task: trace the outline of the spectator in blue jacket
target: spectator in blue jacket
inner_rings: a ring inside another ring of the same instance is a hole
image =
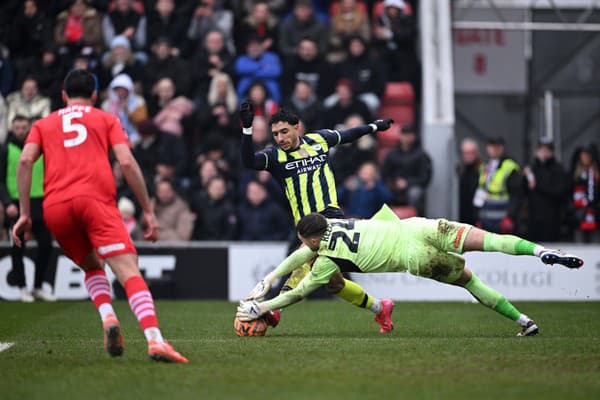
[[[370,218],[380,209],[382,205],[391,201],[392,195],[380,179],[378,169],[376,163],[372,161],[368,161],[361,165],[356,175],[349,176],[344,183],[344,186],[338,189],[338,200],[344,211],[347,216],[362,218]]]
[[[279,104],[281,100],[280,90],[278,80],[282,72],[282,69],[279,57],[275,53],[265,50],[262,39],[258,37],[253,37],[248,40],[245,54],[238,57],[235,64],[235,70],[239,78],[237,89],[237,94],[240,99],[244,99],[247,91],[254,81],[258,81],[262,82],[269,92],[272,99]]]

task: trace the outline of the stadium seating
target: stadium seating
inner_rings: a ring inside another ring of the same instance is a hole
[[[392,118],[396,121],[389,130],[378,134],[378,151],[377,158],[380,163],[383,161],[387,152],[397,144],[400,138],[401,126],[405,124],[414,124],[415,120],[414,101],[414,91],[410,83],[406,82],[388,82],[381,100],[381,103],[378,115],[380,117],[388,117]]]

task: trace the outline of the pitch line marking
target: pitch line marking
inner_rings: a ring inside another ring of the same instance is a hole
[[[0,342],[0,352],[4,351],[8,349],[14,345],[14,342]]]

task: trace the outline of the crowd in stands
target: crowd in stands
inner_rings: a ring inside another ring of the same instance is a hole
[[[253,140],[257,150],[273,144],[268,124],[269,117],[280,107],[288,107],[300,116],[304,131],[325,128],[347,128],[377,119],[387,82],[404,82],[417,97],[419,67],[415,50],[416,26],[414,0],[362,1],[261,0],[256,1],[184,0],[6,0],[0,6],[0,143],[10,134],[11,122],[17,114],[33,121],[61,107],[61,81],[72,68],[85,68],[96,74],[99,96],[97,106],[118,117],[127,133],[151,193],[161,227],[159,240],[285,240],[290,236],[292,222],[285,197],[268,173],[245,170],[240,166],[240,127],[237,112],[240,103],[248,98],[256,111]],[[374,137],[366,137],[357,143],[340,149],[331,159],[339,175],[340,203],[354,216],[367,216],[395,195],[383,182],[392,176],[378,176],[382,160]],[[126,225],[134,238],[140,238],[139,211],[116,163],[113,168],[118,189],[118,203]],[[406,122],[415,122],[412,109]]]
[[[252,138],[257,151],[273,144],[268,124],[269,117],[282,106],[300,115],[304,131],[351,128],[385,115],[398,121],[392,129],[377,136],[365,136],[353,143],[336,148],[331,155],[341,205],[348,216],[367,217],[386,202],[401,216],[425,215],[425,193],[432,175],[431,160],[421,147],[416,125],[420,92],[420,67],[416,51],[416,0],[329,0],[4,0],[0,6],[0,144],[5,142],[15,116],[23,116],[33,121],[62,106],[61,83],[68,70],[85,67],[96,75],[99,95],[97,106],[118,116],[131,141],[155,205],[161,228],[159,240],[286,240],[291,233],[292,221],[285,196],[267,172],[246,171],[240,164],[240,126],[237,111],[241,101],[250,100],[256,113]],[[583,149],[580,162],[565,177],[564,193],[575,187],[572,215],[582,221],[582,240],[590,240],[598,230],[598,165],[593,151]],[[119,207],[133,238],[139,238],[139,209],[115,163]],[[540,163],[520,172],[523,193],[516,197],[535,201],[536,195],[544,200],[543,177],[527,187],[523,172],[539,173]],[[467,176],[478,175],[468,188],[478,189],[481,157],[471,162],[466,159],[460,166],[461,186]],[[521,214],[514,216],[512,231],[521,232]],[[481,223],[478,214],[471,218],[460,212],[466,222]],[[527,218],[536,219],[534,205]]]
[[[498,233],[515,234],[540,242],[574,241],[585,243],[600,243],[600,176],[598,150],[594,143],[576,148],[569,165],[565,167],[555,156],[555,142],[550,137],[540,137],[535,149],[533,159],[528,165],[520,166],[506,154],[503,137],[491,137],[485,144],[486,157],[482,156],[477,142],[470,138],[463,140],[460,147],[461,159],[457,168],[460,186],[460,220]]]

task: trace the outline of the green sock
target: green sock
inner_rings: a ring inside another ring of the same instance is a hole
[[[490,308],[514,321],[518,319],[521,313],[498,292],[484,284],[473,272],[472,274],[472,278],[464,287],[482,304]]]
[[[486,232],[484,236],[483,246],[483,250],[492,252],[494,251],[512,255],[535,255],[534,251],[536,244],[513,235],[502,235],[489,232]]]

